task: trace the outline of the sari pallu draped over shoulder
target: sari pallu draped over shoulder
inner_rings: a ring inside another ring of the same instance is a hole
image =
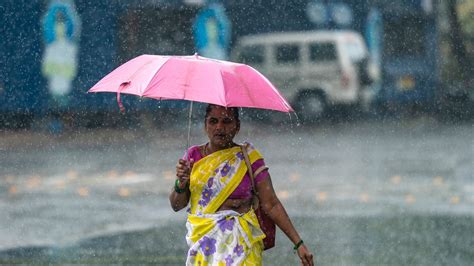
[[[191,198],[186,226],[188,231],[186,238],[189,248],[186,265],[261,265],[263,245],[262,241],[265,236],[260,228],[258,220],[253,209],[243,215],[232,210],[216,211],[239,185],[247,171],[247,167],[240,146],[231,148],[215,152],[203,158],[194,164],[191,174],[190,183]],[[263,157],[252,145],[246,143],[247,149],[251,163]]]

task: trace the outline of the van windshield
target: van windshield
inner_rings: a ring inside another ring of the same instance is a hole
[[[342,44],[342,48],[346,51],[349,56],[350,60],[353,62],[358,62],[365,58],[366,54],[364,49],[361,44],[361,43],[354,39],[346,39]]]

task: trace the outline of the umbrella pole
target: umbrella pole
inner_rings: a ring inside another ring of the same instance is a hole
[[[190,101],[190,104],[188,118],[188,129],[187,138],[186,155],[186,160],[189,161],[189,155],[188,151],[190,146],[190,139],[191,125],[192,113],[193,105],[193,101]]]

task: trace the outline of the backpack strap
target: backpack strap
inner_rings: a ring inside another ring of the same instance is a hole
[[[251,181],[252,186],[252,190],[253,194],[256,194],[255,186],[254,175],[249,158],[249,156],[246,149],[245,145],[240,145],[240,147],[242,151],[246,165],[247,165],[248,171]]]
[[[247,151],[245,145],[240,145],[244,158],[246,164],[248,169],[248,171],[250,178],[252,187],[251,192],[252,190],[252,205],[254,210],[257,210],[259,207],[259,202],[258,193],[255,187],[255,183],[254,179],[255,175],[252,169]],[[260,173],[261,171],[259,167]]]

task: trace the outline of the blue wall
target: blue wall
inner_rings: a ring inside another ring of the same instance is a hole
[[[104,76],[111,71],[117,66],[117,33],[117,18],[118,8],[107,1],[94,1],[80,0],[75,3],[82,21],[82,26],[79,56],[79,72],[74,84],[73,98],[77,100],[71,103],[71,107],[78,110],[86,108],[89,110],[106,110],[117,106],[114,95],[106,94],[86,94],[87,90],[90,88]]]
[[[39,73],[41,73],[42,39],[42,35],[39,24],[40,19],[42,15],[41,11],[42,7],[41,1],[15,0],[2,1],[0,9],[1,26],[0,51],[0,83],[3,84],[3,89],[0,93],[0,110],[3,112],[33,112],[45,108],[45,82]]]
[[[0,94],[0,111],[19,113],[31,112],[41,114],[47,111],[49,98],[46,81],[41,74],[41,66],[44,47],[41,24],[41,20],[46,8],[45,1],[17,0],[3,0],[0,9],[1,26],[0,53],[0,85],[3,85],[3,90]],[[92,1],[80,0],[75,2],[80,17],[82,21],[82,27],[79,50],[79,63],[78,74],[73,84],[72,100],[70,104],[71,109],[84,108],[90,110],[96,108],[106,108],[115,103],[110,95],[87,95],[86,91],[97,81],[116,66],[116,20],[117,9],[105,1]]]

